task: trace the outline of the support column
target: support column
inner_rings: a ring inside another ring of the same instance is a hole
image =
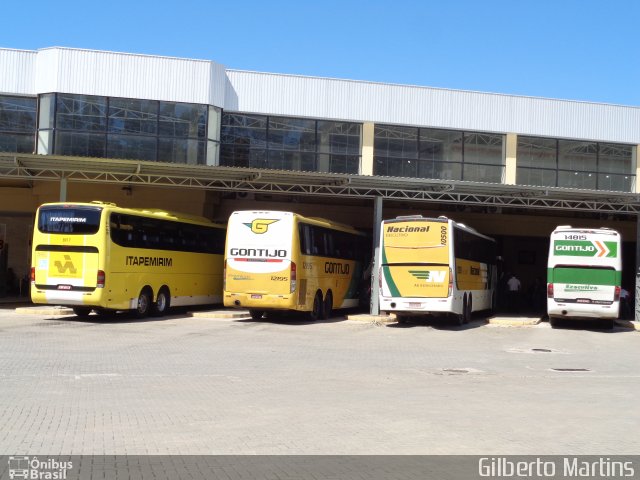
[[[379,286],[380,260],[379,256],[382,214],[383,204],[383,197],[375,197],[374,201],[373,238],[373,255],[371,277],[371,287],[370,310],[370,315],[378,315],[380,311],[379,308]]]
[[[363,123],[362,130],[362,147],[361,168],[360,175],[373,175],[374,155],[374,123]]]
[[[507,134],[506,137],[505,162],[505,184],[509,184],[512,185],[516,184],[517,150],[517,134]]]
[[[62,202],[66,202],[67,198],[67,179],[63,176],[60,180],[60,188],[59,201]]]
[[[640,151],[640,145],[635,145],[632,150],[632,172],[635,172],[635,178],[634,185],[632,191],[636,193],[640,193],[640,163],[638,160],[638,155]]]
[[[635,306],[634,319],[636,322],[640,322],[640,214],[636,218],[636,293],[634,296]]]

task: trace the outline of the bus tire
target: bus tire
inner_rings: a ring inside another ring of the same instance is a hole
[[[74,313],[77,317],[84,318],[88,317],[92,310],[92,308],[90,307],[76,306],[78,307],[73,307],[72,309]]]
[[[554,316],[549,316],[549,323],[551,327],[552,328],[556,328],[558,325],[558,318]]]
[[[332,294],[331,290],[328,290],[326,295],[325,297],[323,310],[322,317],[325,320],[330,318],[333,308],[333,303]]]
[[[96,309],[95,310],[96,314],[102,318],[111,318],[115,316],[116,314],[116,310],[110,309],[98,308]]]
[[[454,318],[458,326],[459,325],[460,326],[466,323],[467,307],[467,300],[466,293],[463,297],[462,308],[462,313],[460,314],[454,314]]]
[[[317,291],[313,302],[312,310],[309,312],[309,316],[312,321],[316,321],[323,318],[323,304],[322,293],[319,291]]]
[[[153,314],[159,316],[165,315],[168,311],[170,307],[170,297],[168,287],[164,286],[159,290],[156,300],[153,306]]]
[[[152,295],[149,287],[144,287],[141,291],[138,298],[136,307],[134,311],[137,318],[145,318],[150,313],[152,301]]]
[[[464,322],[465,324],[469,323],[472,319],[472,297],[470,294],[469,296],[466,303],[465,315]]]
[[[250,311],[250,315],[253,320],[261,320],[263,317],[265,312],[262,310],[257,310],[251,309]]]

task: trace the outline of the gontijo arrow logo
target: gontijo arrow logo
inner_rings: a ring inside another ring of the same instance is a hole
[[[615,242],[610,242],[598,240],[590,241],[556,240],[554,243],[554,254],[560,256],[579,256],[590,257],[613,258],[617,257],[618,244]]]
[[[253,233],[258,234],[263,234],[267,232],[269,225],[278,221],[278,219],[256,219],[249,223],[244,223],[244,225],[250,228]]]

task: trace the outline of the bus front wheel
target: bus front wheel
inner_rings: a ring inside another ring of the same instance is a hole
[[[145,288],[140,293],[137,301],[137,305],[135,310],[135,314],[137,318],[142,318],[146,317],[149,313],[151,308],[151,294],[149,290]]]
[[[160,290],[153,308],[154,308],[154,314],[160,316],[165,315],[169,309],[170,305],[170,297],[167,286],[163,286]]]

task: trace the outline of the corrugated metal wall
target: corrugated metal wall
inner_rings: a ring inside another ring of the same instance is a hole
[[[257,113],[339,119],[408,125],[567,138],[587,139],[638,144],[640,140],[640,108],[583,102],[517,96],[343,80],[227,70],[227,74],[238,102],[234,110]]]
[[[345,80],[229,70],[214,62],[208,61],[62,48],[55,47],[34,51],[0,49],[0,92],[7,94],[36,95],[40,93],[55,92],[162,100],[215,105],[229,110],[267,114],[394,124],[605,141],[640,144],[640,108],[583,102],[517,96]]]
[[[5,94],[34,95],[34,86],[35,68],[37,56],[37,52],[20,50],[0,49],[0,93]]]
[[[208,61],[62,48],[45,48],[36,52],[12,50],[0,50],[0,92],[33,95],[41,93],[55,92],[133,98],[139,98],[214,105],[219,106],[223,104],[227,80],[224,66]]]

